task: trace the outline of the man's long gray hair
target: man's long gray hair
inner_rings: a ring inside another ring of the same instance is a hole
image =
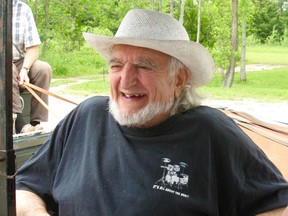
[[[180,96],[176,99],[171,112],[171,116],[178,113],[187,111],[189,109],[194,108],[200,105],[201,105],[201,101],[203,98],[203,96],[200,96],[192,85],[192,80],[193,78],[190,71],[186,68],[184,64],[177,59],[172,57],[171,58],[169,72],[169,74],[172,80],[176,77],[175,76],[179,70],[183,68],[189,72],[189,77],[187,82],[185,86],[181,89]]]

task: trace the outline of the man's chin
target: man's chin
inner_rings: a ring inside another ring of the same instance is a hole
[[[149,122],[153,119],[156,118],[164,113],[166,113],[170,110],[172,106],[172,102],[171,101],[166,103],[158,103],[150,104],[141,109],[137,111],[125,112],[121,112],[116,102],[111,99],[110,98],[109,106],[109,110],[110,112],[118,123],[123,126],[134,127],[138,127],[142,125],[144,125]]]
[[[134,111],[136,110],[131,111],[133,110],[126,111],[128,110],[120,110],[118,105],[115,101],[111,100],[110,101],[109,106],[109,110],[111,114],[112,114],[114,118],[119,124],[123,126],[134,127],[138,125],[141,120],[138,118],[137,117],[141,111],[142,110]],[[142,124],[146,122],[141,122]]]
[[[137,115],[141,110],[142,109],[134,110],[136,109],[132,110],[126,109],[125,108],[121,108],[121,109],[117,106],[116,110],[114,111],[118,112],[118,114],[126,118],[130,117],[134,115]]]

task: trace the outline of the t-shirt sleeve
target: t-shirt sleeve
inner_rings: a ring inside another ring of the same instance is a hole
[[[222,179],[225,183],[223,190],[224,191],[230,190],[234,192],[239,190],[239,193],[234,194],[235,199],[230,199],[234,201],[228,207],[230,215],[238,215],[240,211],[241,215],[254,215],[263,212],[286,206],[288,203],[288,184],[276,166],[272,163],[261,149],[254,143],[250,137],[239,128],[235,122],[224,114],[222,112],[214,114],[215,120],[212,124],[213,134],[217,148],[218,169],[222,176],[226,176]],[[227,180],[230,176],[231,178]]]
[[[28,6],[27,8],[26,19],[25,26],[26,24],[25,33],[25,39],[24,37],[25,44],[25,48],[37,45],[40,45],[41,43],[40,37],[38,31],[34,17],[32,12],[30,8]]]
[[[64,155],[74,151],[75,147],[78,143],[85,143],[85,141],[82,142],[82,136],[88,137],[84,133],[86,129],[94,131],[93,127],[89,127],[88,122],[94,122],[86,120],[92,118],[97,112],[97,107],[100,107],[106,110],[106,98],[98,97],[91,97],[80,104],[65,117],[56,127],[48,139],[40,148],[18,171],[16,177],[16,189],[21,190],[27,190],[37,194],[39,196],[44,200],[49,211],[58,212],[57,196],[56,198],[55,191],[57,192],[57,187],[60,179],[58,177],[62,175],[60,167],[66,164],[70,165],[71,161],[65,160]],[[77,158],[79,152],[76,152],[74,158]],[[81,149],[85,149],[85,144],[83,144]],[[67,172],[73,172],[73,170],[67,170]],[[88,134],[92,132],[90,131],[85,133]],[[66,181],[61,179],[62,183]],[[74,167],[68,166],[69,169]]]
[[[63,147],[62,136],[63,130],[63,126],[59,125],[48,139],[32,157],[21,167],[17,173],[16,178],[16,190],[26,190],[35,193],[43,199],[47,205],[48,209],[54,209],[55,205],[52,193],[54,180],[57,173],[57,167],[61,160],[61,156]],[[51,206],[48,205],[51,204]]]
[[[288,205],[288,184],[281,174],[277,168],[266,156],[261,150],[254,152],[251,161],[250,166],[248,166],[244,173],[244,178],[242,190],[239,197],[240,208],[247,210],[247,215],[254,214],[253,215],[285,206]]]
[[[49,208],[49,203],[53,206],[49,209],[54,209],[55,205],[53,197],[53,191],[58,170],[59,165],[62,161],[62,156],[67,144],[66,140],[70,135],[70,129],[73,124],[75,125],[75,120],[77,123],[77,116],[78,108],[76,108],[61,121],[56,127],[48,139],[29,160],[25,162],[23,166],[18,170],[16,177],[16,190],[27,190],[35,193],[43,199]]]

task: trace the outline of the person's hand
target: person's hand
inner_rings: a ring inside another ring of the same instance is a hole
[[[18,76],[18,80],[19,86],[20,86],[22,87],[24,83],[24,82],[28,82],[29,84],[30,78],[29,80],[28,73],[29,71],[27,69],[23,68],[20,70],[20,72]]]

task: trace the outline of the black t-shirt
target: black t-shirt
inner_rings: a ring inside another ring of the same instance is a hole
[[[108,112],[108,97],[93,97],[82,103],[63,120],[58,125],[48,140],[26,164],[19,171],[16,178],[17,182],[17,189],[31,190],[43,198],[50,210],[55,211],[55,215],[68,216],[78,215],[89,216],[150,216],[233,215],[247,216],[276,208],[283,207],[288,204],[288,184],[277,169],[251,140],[233,121],[220,111],[207,107],[200,107],[173,116],[156,126],[148,129],[136,129],[119,126]]]

